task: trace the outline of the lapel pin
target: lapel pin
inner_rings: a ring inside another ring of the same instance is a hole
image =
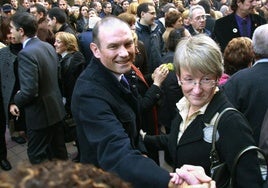
[[[238,31],[235,27],[233,30],[233,33],[237,33]]]

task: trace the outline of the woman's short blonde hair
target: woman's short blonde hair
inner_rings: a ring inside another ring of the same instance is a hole
[[[55,38],[60,40],[66,47],[66,49],[68,52],[72,52],[79,51],[77,39],[73,34],[66,32],[58,32],[55,34]]]
[[[182,39],[177,46],[175,51],[174,60],[174,64],[177,75],[180,76],[180,69],[182,68],[194,74],[197,72],[201,72],[204,74],[211,74],[217,77],[215,78],[220,78],[223,72],[223,59],[221,51],[219,46],[209,37],[206,35],[201,34],[191,37]]]

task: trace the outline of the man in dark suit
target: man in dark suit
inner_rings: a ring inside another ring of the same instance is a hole
[[[252,38],[253,42],[253,48],[255,55],[256,61],[253,67],[241,70],[232,76],[226,83],[223,87],[225,93],[229,100],[237,109],[243,113],[249,122],[252,128],[254,138],[257,144],[259,143],[260,134],[265,114],[268,108],[268,100],[267,96],[268,90],[268,79],[267,75],[268,69],[268,23],[257,28],[254,33]]]
[[[58,84],[58,57],[53,47],[49,44],[40,40],[36,37],[37,25],[37,20],[30,14],[26,12],[22,13],[17,13],[12,16],[10,25],[11,29],[11,35],[19,37],[21,43],[23,44],[23,48],[18,55],[18,72],[20,84],[20,89],[14,97],[14,102],[16,107],[11,110],[12,115],[20,116],[20,109],[24,109],[25,113],[27,131],[28,141],[28,147],[27,151],[30,162],[35,164],[55,158],[64,160],[68,158],[64,140],[63,126],[62,121],[65,115],[65,112]]]
[[[135,47],[132,34],[128,24],[121,20],[115,17],[106,17],[97,23],[93,30],[93,42],[89,45],[94,55],[90,63],[77,80],[72,97],[72,110],[73,116],[77,124],[77,135],[81,151],[80,162],[85,163],[90,163],[107,171],[115,173],[125,180],[131,183],[134,188],[160,188],[167,187],[170,180],[170,175],[166,170],[162,169],[151,159],[141,154],[146,151],[137,133],[136,124],[138,117],[139,105],[131,89],[123,85],[120,81],[124,80],[123,74],[129,72],[135,57]]]
[[[252,35],[255,29],[259,26],[266,23],[266,20],[260,16],[252,13],[254,8],[256,5],[256,1],[248,0],[233,0],[231,4],[231,9],[234,11],[231,14],[217,20],[216,20],[212,37],[215,41],[219,43],[222,52],[223,52],[229,41],[234,38],[243,36],[246,37],[252,38]]]

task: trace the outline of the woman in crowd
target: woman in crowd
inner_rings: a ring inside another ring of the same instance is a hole
[[[218,115],[225,109],[232,106],[225,97],[225,95],[219,89],[217,85],[223,71],[222,56],[219,46],[209,37],[204,35],[199,35],[188,38],[182,39],[176,49],[174,60],[175,70],[178,78],[178,82],[182,89],[184,96],[177,104],[177,114],[172,123],[170,135],[149,136],[142,134],[145,144],[153,146],[159,149],[167,148],[173,160],[174,168],[180,167],[184,164],[199,165],[203,167],[207,175],[210,175],[210,156],[213,126]],[[250,145],[256,145],[252,136],[252,131],[247,121],[239,112],[231,111],[227,111],[220,119],[217,131],[218,136],[216,143],[216,148],[219,154],[220,161],[226,163],[230,170],[235,158],[240,151]],[[252,152],[242,158],[237,168],[237,175],[235,180],[237,184],[236,188],[261,188],[263,182],[257,160],[257,154]]]
[[[71,100],[74,87],[76,80],[80,74],[83,70],[84,69],[85,61],[84,57],[78,48],[78,45],[76,37],[72,34],[65,32],[58,32],[55,36],[55,44],[54,44],[56,51],[60,56],[60,77],[59,81],[65,107],[66,112],[67,114],[67,118],[72,118],[71,105]],[[72,133],[72,135],[73,139],[67,141],[76,140],[76,136],[75,129],[73,129],[74,133]],[[78,154],[76,160],[77,162],[79,159],[79,145],[76,141],[76,143],[78,150]]]
[[[244,37],[236,37],[238,38],[234,38],[229,42],[224,51],[224,73],[219,81],[220,85],[224,84],[229,78],[232,75],[238,71],[245,68],[251,67],[254,59],[254,54],[253,50],[252,41],[250,38]]]
[[[177,10],[173,10],[168,12],[165,14],[165,27],[166,29],[162,36],[163,38],[163,40],[165,44],[166,45],[168,37],[171,31],[171,30],[179,28],[183,25],[181,13]]]
[[[88,8],[86,5],[81,5],[83,6],[80,6],[79,10],[79,14],[77,20],[76,26],[76,30],[79,34],[80,33],[87,30],[88,26],[88,21],[89,17]]]

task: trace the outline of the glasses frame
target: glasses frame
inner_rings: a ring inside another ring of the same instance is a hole
[[[218,82],[218,80],[202,80],[198,81],[194,80],[178,80],[179,85],[180,85],[184,86],[183,85],[190,88],[190,87],[193,88],[197,85],[200,85],[198,86],[204,88],[208,89],[212,88],[216,86]]]

